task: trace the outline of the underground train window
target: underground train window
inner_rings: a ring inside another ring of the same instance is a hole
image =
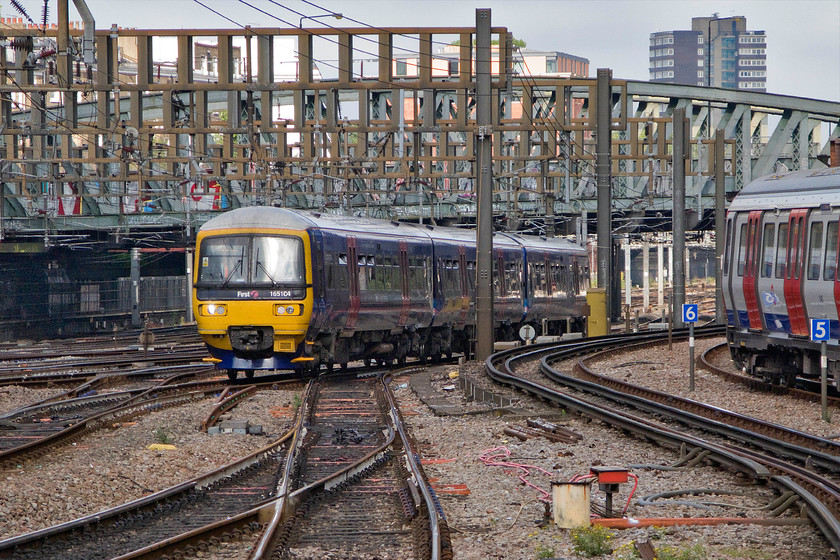
[[[202,241],[200,251],[200,260],[197,283],[203,284],[222,285],[244,283],[247,279],[247,270],[245,263],[248,256],[249,238],[244,236],[220,237],[206,238]]]
[[[822,258],[822,254],[823,250],[822,245],[823,240],[822,236],[823,228],[823,222],[813,222],[811,226],[809,245],[809,253],[807,275],[807,280],[818,280],[820,277],[820,269]]]
[[[775,237],[775,224],[766,224],[764,228],[763,239],[764,240],[761,270],[761,277],[767,278],[771,276],[773,260],[773,252]]]
[[[838,239],[838,222],[834,221],[827,224],[826,245],[824,268],[824,274],[823,279],[830,281],[835,280],[836,274]]]
[[[303,246],[301,239],[290,237],[268,236],[253,237],[253,261],[251,271],[253,283],[258,284],[269,284],[274,286],[287,283],[299,284],[305,281]]]

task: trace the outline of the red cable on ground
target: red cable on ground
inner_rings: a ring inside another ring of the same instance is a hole
[[[508,467],[524,471],[524,474],[520,474],[518,477],[524,484],[540,492],[543,495],[538,499],[544,502],[550,502],[550,493],[531,483],[526,479],[531,473],[530,469],[536,469],[553,477],[554,473],[535,465],[531,465],[515,463],[508,461],[502,461],[500,460],[511,456],[511,451],[506,447],[502,446],[486,450],[480,455],[478,459],[488,466],[499,466]]]
[[[622,511],[622,515],[624,515],[629,507],[630,503],[638,485],[638,477],[632,473],[628,472],[628,476],[634,478],[634,485],[628,498],[626,505]]]

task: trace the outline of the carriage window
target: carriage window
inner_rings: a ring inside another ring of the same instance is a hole
[[[763,238],[764,242],[762,259],[761,276],[766,278],[771,276],[773,260],[773,249],[775,229],[775,224],[766,224],[764,228]]]
[[[836,277],[837,252],[838,238],[838,227],[839,223],[837,221],[828,223],[827,227],[824,273],[823,279],[833,281]]]
[[[778,230],[778,237],[776,254],[775,277],[778,278],[784,278],[786,269],[785,262],[787,250],[788,232],[788,224],[780,224]]]
[[[467,273],[467,279],[468,289],[470,294],[474,294],[476,287],[476,263],[473,261],[467,261],[466,265]]]
[[[802,235],[800,235],[800,228],[802,225],[801,219],[795,218],[793,221],[793,225],[790,236],[791,240],[789,243],[789,261],[792,265],[793,271],[793,279],[800,279],[800,273],[802,254]]]
[[[739,276],[743,276],[745,271],[747,244],[747,224],[742,224],[740,228],[740,241],[738,257],[737,274]]]
[[[809,245],[809,254],[807,276],[807,280],[818,280],[820,277],[820,268],[823,255],[823,240],[822,236],[823,230],[823,222],[814,222],[811,226]]]

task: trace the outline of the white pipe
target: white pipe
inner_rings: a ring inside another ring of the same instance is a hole
[[[95,62],[95,21],[93,16],[84,0],[73,0],[74,5],[82,18],[84,25],[84,32],[82,49],[84,56],[84,61],[86,65],[93,65]]]

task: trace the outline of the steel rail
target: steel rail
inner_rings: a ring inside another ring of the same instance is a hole
[[[150,508],[157,504],[177,497],[195,489],[199,489],[209,486],[218,481],[233,475],[263,460],[284,445],[294,434],[294,427],[272,443],[240,459],[187,481],[99,513],[93,514],[68,522],[0,541],[0,558],[11,556],[17,549],[41,541],[60,539],[86,527],[113,520],[128,513]]]
[[[553,352],[550,348],[542,348],[536,351],[521,350],[518,356],[516,349],[490,356],[484,366],[489,377],[500,383],[513,386],[625,430],[670,446],[681,440],[711,451],[710,457],[720,464],[727,465],[743,472],[755,469],[753,475],[795,491],[807,506],[808,515],[835,549],[840,550],[840,524],[838,518],[840,507],[840,487],[808,470],[756,452],[732,446],[713,444],[632,416],[621,412],[608,410],[599,405],[516,376],[511,368],[513,364],[523,359],[520,355],[528,355],[532,361],[537,356],[541,356],[541,370],[548,369],[545,356],[559,353],[570,354],[577,351],[566,344],[562,352],[557,346]],[[603,390],[592,388],[597,393],[609,394],[616,401],[624,400],[619,392],[608,388]],[[580,380],[573,382],[577,386],[590,388],[595,384]],[[794,482],[788,475],[796,476],[802,483]],[[659,414],[659,406],[651,402],[651,409],[655,408]],[[834,504],[833,508],[827,505],[820,498]],[[595,343],[579,345],[593,347]]]

